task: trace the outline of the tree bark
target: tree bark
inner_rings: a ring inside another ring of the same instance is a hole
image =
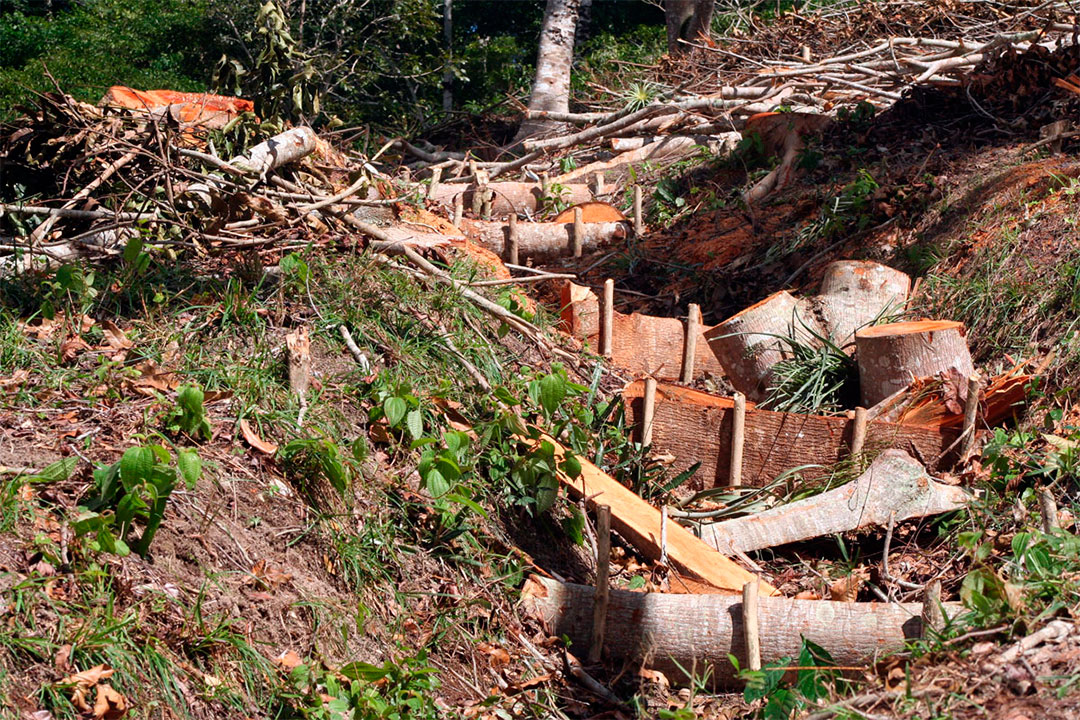
[[[556,112],[565,113],[569,111],[570,83],[576,28],[581,0],[547,0],[540,36],[536,72],[528,107],[530,112]],[[549,136],[557,133],[563,127],[562,123],[541,119],[525,119],[515,137],[515,142],[539,136]]]
[[[668,47],[669,53],[674,54],[685,50],[685,46],[680,44],[679,40],[697,41],[703,35],[707,37],[710,29],[714,8],[714,0],[665,0],[664,4]]]
[[[970,498],[962,488],[936,482],[928,476],[922,466],[903,450],[890,449],[882,452],[859,478],[840,487],[803,500],[777,507],[752,515],[701,527],[701,538],[722,553],[749,552],[874,525],[884,526],[894,513],[896,521],[946,512],[962,508]]]
[[[572,256],[573,223],[521,223],[517,224],[516,229],[519,258],[526,259],[546,260]],[[509,240],[509,225],[499,222],[464,220],[462,224],[466,237],[508,258]],[[624,222],[588,223],[584,225],[584,237],[581,244],[585,251],[593,251],[616,240],[629,237],[629,225]]]
[[[706,334],[706,339],[735,389],[743,393],[753,402],[760,402],[766,399],[772,374],[772,366],[789,355],[790,348],[782,338],[796,338],[799,342],[812,343],[817,342],[804,325],[817,333],[822,333],[816,321],[804,303],[785,291],[780,291],[740,312],[716,326]]]
[[[882,317],[896,314],[902,310],[911,286],[911,279],[906,274],[876,262],[844,260],[831,263],[826,267],[819,295],[816,300],[829,340],[842,347],[852,342],[856,331]]]
[[[613,664],[635,660],[664,673],[674,683],[687,684],[686,672],[692,668],[699,679],[710,668],[713,687],[732,686],[738,681],[728,655],[734,655],[745,666],[746,653],[740,596],[712,594],[699,595],[647,593],[611,589],[610,593],[603,653]],[[838,666],[858,665],[903,648],[906,640],[922,636],[921,603],[861,603],[764,597],[758,599],[760,649],[762,664],[798,657],[804,638],[824,647]],[[551,636],[567,635],[578,650],[589,646],[595,588],[533,576],[525,584],[522,601],[526,611],[541,618]],[[960,609],[956,604],[947,604],[944,610],[951,616]]]
[[[915,379],[955,373],[962,384],[975,371],[964,336],[964,329],[961,323],[950,321],[925,320],[873,326],[862,329],[855,334],[863,406],[871,407],[906,387]]]
[[[527,210],[535,212],[543,208],[544,188],[538,183],[513,182],[489,182],[487,188],[493,193],[492,202],[492,212],[497,215],[521,212]],[[465,207],[471,207],[478,188],[444,183],[439,185],[429,199],[437,203],[453,205],[456,197],[462,194]],[[564,186],[560,190],[559,200],[574,205],[593,200],[593,194],[585,183],[558,183]]]
[[[442,104],[444,113],[450,113],[453,108],[453,81],[454,77],[451,65],[453,57],[453,41],[452,0],[443,0],[443,42],[447,65],[442,78]]]
[[[673,474],[685,471],[697,462],[701,463],[697,472],[679,491],[680,495],[728,484],[731,459],[733,402],[730,398],[669,384],[661,384],[657,391],[652,443],[655,452],[675,457],[668,470]],[[802,468],[799,473],[805,479],[821,477],[832,465],[848,457],[855,422],[844,417],[795,414],[764,410],[748,404],[744,432],[743,485],[760,487],[793,468]],[[871,451],[888,448],[907,449],[922,459],[933,471],[950,466],[958,454],[954,451],[944,452],[953,444],[959,433],[958,428],[923,427],[875,421],[868,424],[865,449]],[[635,381],[622,391],[628,422],[633,427],[639,425],[642,409],[643,381]]]

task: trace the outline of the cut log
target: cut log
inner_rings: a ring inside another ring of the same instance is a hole
[[[573,252],[573,223],[521,223],[516,225],[519,259],[547,260],[571,256]],[[462,221],[463,230],[470,239],[498,253],[503,253],[509,249],[509,225],[499,222],[476,221],[467,219]],[[585,223],[581,247],[586,251],[594,251],[608,244],[628,237],[630,228],[625,222]]]
[[[746,653],[740,596],[668,594],[610,590],[603,654],[614,664],[638,661],[664,673],[673,683],[686,684],[686,670],[693,667],[697,677],[709,676],[716,687],[730,687],[739,682],[728,656],[733,655],[745,666]],[[763,597],[758,598],[759,639],[762,664],[798,657],[804,638],[824,648],[839,667],[873,662],[879,656],[902,649],[907,639],[918,639],[922,632],[922,603],[860,603]],[[534,576],[527,579],[521,601],[526,611],[542,620],[550,636],[569,636],[576,653],[589,646],[592,621],[594,588]],[[950,617],[961,609],[956,604],[946,604],[944,610]]]
[[[260,176],[303,158],[315,151],[317,144],[317,137],[311,128],[300,126],[281,133],[251,148],[246,154],[232,158],[228,164],[237,169],[255,174]]]
[[[727,319],[706,333],[705,337],[735,389],[743,393],[753,402],[760,402],[766,399],[772,374],[772,366],[789,355],[790,346],[781,338],[795,337],[799,342],[813,344],[817,342],[808,328],[815,333],[823,334],[807,305],[785,291],[780,291]]]
[[[595,201],[583,203],[568,208],[554,218],[553,223],[564,223],[573,222],[575,210],[581,209],[583,222],[588,223],[613,222],[619,222],[627,219],[623,213],[608,203]]]
[[[809,498],[741,518],[703,526],[701,530],[701,538],[722,553],[749,552],[874,525],[884,526],[893,514],[896,521],[953,511],[965,506],[971,496],[960,487],[943,484],[931,479],[920,464],[904,451],[891,449],[882,452],[859,478],[840,487]]]
[[[540,183],[506,182],[489,182],[486,187],[493,193],[492,202],[492,212],[496,215],[501,215],[526,211],[535,212],[543,208],[544,191]],[[465,207],[471,207],[475,196],[479,194],[479,188],[444,183],[437,188],[429,199],[435,202],[449,206],[454,205],[460,196]],[[593,196],[587,184],[564,184],[560,194],[560,201],[576,204],[592,201]]]
[[[679,319],[613,312],[611,361],[614,365],[634,375],[651,375],[662,380],[680,380],[685,339],[685,324]],[[585,287],[567,281],[562,290],[561,326],[564,331],[599,348],[600,310],[597,294]],[[719,377],[723,375],[722,367],[705,339],[706,332],[712,327],[699,324],[696,329],[697,337],[694,350],[694,378]]]
[[[588,461],[580,457],[581,475],[573,480],[560,473],[560,480],[572,497],[585,498],[591,507],[601,503],[611,507],[611,526],[641,554],[650,560],[658,560],[661,556],[661,512]],[[723,590],[739,593],[746,582],[759,579],[755,575],[711,548],[684,528],[669,522],[666,547],[668,560],[677,570]],[[566,452],[559,443],[548,435],[542,438],[555,447],[556,457],[561,460]],[[774,588],[763,582],[760,587],[762,596],[779,594]],[[611,632],[617,632],[609,622]]]
[[[727,485],[730,471],[734,401],[730,398],[669,384],[661,384],[658,389],[653,426],[653,452],[674,456],[671,473],[683,472],[700,460],[700,470],[679,491],[686,493]],[[748,402],[745,421],[742,483],[747,486],[761,486],[793,468],[803,468],[799,474],[808,479],[826,474],[830,466],[848,457],[855,421],[844,417],[792,414],[759,409]],[[959,435],[959,428],[932,428],[873,421],[868,424],[864,451],[873,452],[889,448],[903,449],[924,460],[932,470],[948,468],[957,456],[955,450],[945,451]],[[640,419],[644,382],[636,380],[623,390],[628,426],[636,427]]]
[[[870,407],[907,387],[911,382],[919,378],[954,374],[961,378],[967,378],[975,371],[964,336],[963,324],[957,322],[936,320],[923,320],[874,326],[862,329],[855,334],[863,405]]]
[[[819,296],[815,300],[830,341],[842,347],[853,342],[856,331],[880,318],[887,317],[902,310],[911,288],[911,280],[908,275],[876,262],[845,260],[831,263],[826,266]]]

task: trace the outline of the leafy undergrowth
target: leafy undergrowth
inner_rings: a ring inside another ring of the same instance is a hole
[[[90,270],[69,265],[50,276],[24,276],[0,288],[0,373],[4,391],[0,416],[0,571],[4,600],[0,630],[0,692],[18,717],[118,717],[126,706],[138,717],[337,717],[348,707],[359,717],[436,717],[462,712],[546,717],[560,705],[552,673],[530,642],[545,639],[512,605],[525,571],[535,563],[585,567],[581,511],[557,499],[556,470],[575,475],[579,463],[573,453],[560,461],[538,435],[541,427],[641,487],[663,479],[626,438],[599,369],[552,364],[527,342],[492,323],[457,292],[378,265],[365,255],[343,256],[317,247],[280,258],[271,274],[250,257],[204,266],[157,256]],[[303,324],[313,336],[311,385],[304,403],[289,390],[284,337]],[[341,340],[344,325],[372,366],[362,368]],[[525,314],[523,298],[509,291],[494,299]],[[478,388],[460,359],[477,369],[491,387]],[[476,276],[476,267],[460,263],[453,268],[464,280]]]

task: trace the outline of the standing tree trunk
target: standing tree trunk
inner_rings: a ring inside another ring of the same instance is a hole
[[[442,100],[443,111],[448,114],[453,108],[453,80],[454,76],[451,63],[453,59],[452,45],[453,41],[452,0],[443,0],[444,15],[443,20],[443,41],[446,58],[446,67],[443,73],[442,82],[443,95]]]
[[[664,4],[669,54],[675,54],[684,49],[678,41],[682,40],[696,41],[702,36],[708,36],[711,25],[715,0],[665,0]]]
[[[577,22],[581,0],[547,0],[540,37],[535,80],[532,89],[528,108],[530,112],[548,112],[567,113],[569,109],[570,82]],[[516,143],[532,137],[555,135],[562,127],[563,123],[539,118],[525,118],[515,138]]]

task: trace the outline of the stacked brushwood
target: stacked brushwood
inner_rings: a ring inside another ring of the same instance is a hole
[[[186,248],[199,254],[296,242],[356,228],[358,221],[350,213],[359,206],[388,205],[392,199],[368,199],[385,179],[361,158],[350,158],[330,148],[308,127],[296,127],[275,135],[241,118],[228,129],[181,125],[167,114],[96,107],[56,93],[40,96],[35,109],[0,130],[0,257],[0,273],[7,275],[32,269],[50,268],[75,258],[102,259],[119,256],[133,238],[160,248]],[[236,152],[220,153],[217,148],[234,148]]]

